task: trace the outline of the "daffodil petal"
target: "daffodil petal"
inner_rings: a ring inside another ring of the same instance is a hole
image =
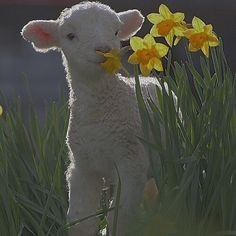
[[[175,38],[174,45],[175,46],[178,44],[182,37],[178,36]]]
[[[158,53],[161,58],[163,57],[168,53],[169,47],[168,47],[164,44],[160,43],[156,43],[155,47],[158,52]]]
[[[105,53],[104,56],[104,57],[109,58],[113,58],[118,57],[119,59],[119,55],[111,52],[107,52],[109,53]]]
[[[159,6],[159,11],[161,15],[165,18],[169,18],[172,14],[168,7],[166,5],[162,4]]]
[[[151,23],[156,24],[158,24],[160,22],[164,20],[162,19],[164,19],[162,15],[156,13],[152,13],[148,15],[147,14],[147,18]]]
[[[177,36],[184,36],[185,29],[183,29],[185,28],[181,26],[177,26],[173,28],[174,32],[174,35]]]
[[[175,22],[182,22],[184,20],[185,16],[185,14],[183,13],[177,12],[173,14]]]
[[[150,34],[154,37],[160,37],[161,36],[158,31],[158,27],[157,29],[156,25],[153,25],[153,26],[150,31]]]
[[[151,71],[152,70],[148,69],[147,65],[141,64],[140,65],[140,69],[143,76],[148,76],[150,73]]]
[[[202,51],[206,57],[209,57],[209,43],[207,42],[205,42],[201,48]]]
[[[199,50],[199,49],[196,48],[192,46],[193,45],[189,43],[189,44],[188,48],[190,52],[195,52]]]
[[[196,33],[196,30],[192,29],[191,29],[184,31],[184,36],[189,39],[192,34]]]
[[[147,34],[144,38],[144,42],[143,42],[145,46],[150,47],[156,44],[155,40],[151,34]]]
[[[209,41],[209,46],[211,47],[215,47],[219,45],[219,42],[215,42]]]
[[[153,62],[153,68],[158,71],[163,71],[163,66],[161,60],[157,58],[153,58],[152,64]]]
[[[218,37],[213,34],[209,36],[209,46],[214,47],[219,45],[220,43],[219,39],[217,38]]]
[[[107,72],[110,73],[112,73],[113,68],[112,70],[112,68],[113,66],[111,61],[109,60],[107,60],[103,63],[101,63],[101,67]]]
[[[211,47],[215,47],[219,45],[219,41],[215,42],[213,41],[209,41],[209,46]]]
[[[100,51],[96,51],[97,54],[103,56],[107,58],[120,58],[120,57],[119,53],[117,49],[112,49],[112,50],[106,53]]]
[[[194,28],[195,29],[199,31],[203,31],[203,29],[206,24],[199,18],[195,16],[194,17],[192,21],[192,25]]]
[[[102,52],[97,50],[96,53],[99,55],[104,56],[106,54]]]
[[[143,48],[143,39],[139,37],[135,36],[131,38],[130,41],[130,45],[133,50],[136,51],[142,48]]]
[[[151,71],[154,67],[154,61],[155,63],[154,58],[153,58],[151,59],[150,59],[147,65],[147,68]]]
[[[173,44],[174,32],[172,29],[166,37],[165,36],[166,41],[171,48]]]
[[[130,64],[139,64],[139,61],[136,53],[134,52],[133,54],[129,56],[128,61]]]
[[[210,24],[206,25],[204,27],[204,32],[208,34],[211,34],[213,29],[212,25]]]

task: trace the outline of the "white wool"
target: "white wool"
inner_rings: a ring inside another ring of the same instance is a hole
[[[70,119],[67,137],[67,142],[70,152],[71,163],[67,171],[67,178],[69,189],[69,200],[68,221],[84,217],[96,212],[99,207],[102,179],[105,178],[107,185],[117,184],[117,176],[115,164],[118,168],[122,186],[121,193],[118,229],[118,236],[123,236],[125,225],[133,217],[143,195],[143,190],[147,179],[148,163],[148,157],[143,146],[137,137],[142,137],[141,123],[135,93],[134,79],[122,77],[121,75],[110,75],[103,71],[100,64],[104,58],[96,54],[96,49],[120,48],[120,41],[128,39],[138,31],[142,25],[144,19],[138,10],[130,10],[125,12],[117,13],[108,6],[95,2],[83,2],[63,11],[58,19],[54,21],[31,21],[22,30],[23,37],[32,43],[36,50],[43,52],[56,48],[62,52],[63,61],[67,74],[67,79],[70,89]],[[94,236],[97,229],[96,219],[93,218],[82,223],[70,230],[70,235]],[[151,78],[141,78],[141,84],[144,96],[146,98],[150,92],[155,99],[155,85],[159,85],[157,79]]]

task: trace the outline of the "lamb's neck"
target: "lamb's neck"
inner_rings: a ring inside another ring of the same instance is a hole
[[[76,74],[70,73],[71,77],[69,81],[70,81],[72,93],[71,94],[71,98],[72,114],[80,119],[81,122],[85,123],[89,122],[93,123],[92,116],[96,120],[100,119],[103,120],[105,115],[108,115],[107,112],[112,113],[114,108],[116,104],[121,102],[122,96],[119,95],[121,90],[117,88],[120,86],[120,81],[116,76],[105,74],[101,77],[93,78],[79,77],[77,72]]]
[[[103,98],[105,94],[109,94],[115,91],[119,83],[118,80],[115,75],[103,74],[103,76],[97,76],[96,78],[92,78],[82,77],[76,73],[75,74],[71,74],[71,80],[70,78],[71,87],[74,93],[76,99],[77,99],[83,103],[85,102],[82,100],[93,99],[91,98],[96,99]]]

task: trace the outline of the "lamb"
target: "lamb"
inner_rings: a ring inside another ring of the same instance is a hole
[[[135,84],[133,78],[126,78],[118,74],[112,75],[105,72],[99,64],[105,59],[95,51],[108,52],[111,48],[120,49],[121,40],[127,40],[141,28],[144,18],[137,9],[117,13],[108,6],[97,2],[90,2],[86,1],[64,10],[57,20],[39,20],[30,22],[22,29],[22,36],[34,46],[35,50],[45,53],[50,50],[59,50],[62,54],[63,62],[67,75],[67,79],[70,90],[70,97],[69,104],[71,109],[69,126],[66,141],[70,151],[69,156],[71,163],[67,171],[67,178],[69,190],[69,198],[68,221],[79,219],[94,213],[98,210],[103,178],[108,186],[117,184],[117,174],[115,165],[118,169],[121,181],[121,191],[118,224],[118,236],[122,236],[126,234],[127,225],[135,214],[143,195],[144,186],[147,180],[147,175],[149,164],[147,154],[144,147],[137,137],[142,135],[141,123],[134,88]],[[70,229],[69,235],[90,236],[96,235],[97,229],[96,219],[92,218]],[[155,92],[155,85],[159,83],[153,78],[141,78],[141,84],[145,97],[151,91]]]

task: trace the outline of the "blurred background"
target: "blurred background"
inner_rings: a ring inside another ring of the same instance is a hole
[[[44,54],[35,52],[31,45],[22,39],[20,33],[23,26],[31,20],[42,19],[56,19],[65,7],[69,7],[82,1],[76,0],[0,0],[0,90],[6,95],[9,100],[13,100],[19,95],[22,99],[24,109],[27,109],[30,99],[31,99],[34,106],[39,113],[40,119],[43,119],[45,102],[52,101],[58,101],[59,97],[59,92],[63,87],[64,93],[68,97],[68,91],[65,79],[65,73],[61,61],[61,54],[55,51]],[[165,1],[153,0],[101,0],[100,2],[110,5],[116,12],[135,8],[139,9],[145,17],[150,12],[157,11],[159,4],[164,3],[173,11],[185,12],[186,19],[189,23],[194,15],[198,16],[207,23],[212,23],[216,33],[223,38],[225,53],[234,74],[236,70],[236,58],[234,53],[236,52],[236,0],[200,0],[196,1],[180,0],[169,0]],[[144,26],[138,35],[143,36],[150,30],[151,24],[146,20]],[[174,51],[176,57],[181,59],[183,52],[180,45]]]

